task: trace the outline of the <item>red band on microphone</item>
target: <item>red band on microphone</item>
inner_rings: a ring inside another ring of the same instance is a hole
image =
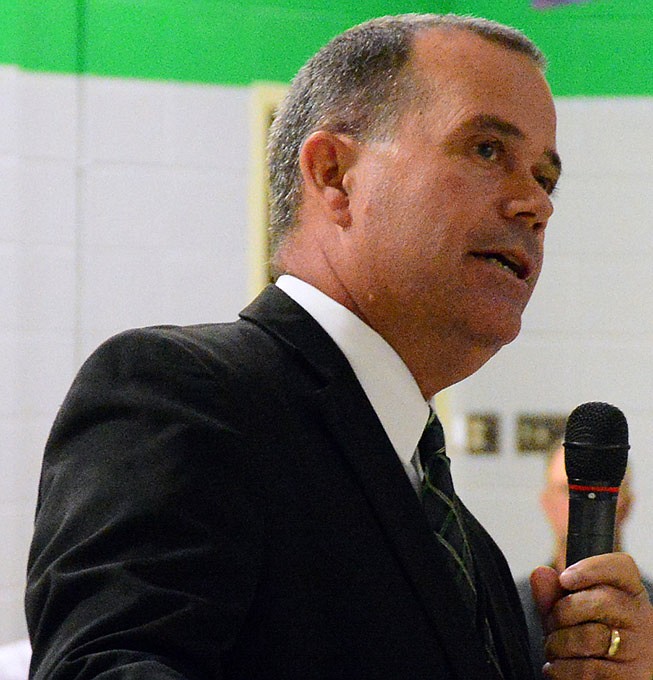
[[[569,490],[572,491],[588,492],[607,493],[611,493],[615,494],[619,492],[619,487],[614,487],[592,486],[581,485],[569,484]]]

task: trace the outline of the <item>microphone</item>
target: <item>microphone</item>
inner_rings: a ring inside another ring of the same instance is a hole
[[[566,566],[586,557],[613,552],[614,543],[616,506],[620,486],[626,470],[628,451],[628,426],[625,416],[617,407],[601,402],[587,402],[575,408],[567,420],[564,444],[566,469],[569,487],[569,513],[566,558]]]

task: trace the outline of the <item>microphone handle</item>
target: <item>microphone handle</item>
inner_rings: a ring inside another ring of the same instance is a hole
[[[614,542],[616,509],[618,494],[618,488],[608,488],[602,484],[598,485],[569,480],[569,513],[566,558],[566,567],[586,557],[613,552]]]

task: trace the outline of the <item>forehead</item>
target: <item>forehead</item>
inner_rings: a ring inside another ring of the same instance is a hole
[[[463,125],[467,119],[477,119],[481,116],[507,121],[524,134],[528,141],[537,144],[550,151],[555,149],[556,114],[549,87],[540,68],[528,55],[515,51],[460,28],[436,28],[423,32],[416,37],[410,66],[417,84],[424,94],[422,99],[426,106],[434,111],[442,128]]]

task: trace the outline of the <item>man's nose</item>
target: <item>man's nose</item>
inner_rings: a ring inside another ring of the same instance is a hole
[[[506,187],[507,192],[504,199],[502,208],[505,216],[511,220],[521,221],[528,226],[537,229],[544,229],[554,210],[550,196],[537,179],[529,173],[518,177],[513,177]]]

